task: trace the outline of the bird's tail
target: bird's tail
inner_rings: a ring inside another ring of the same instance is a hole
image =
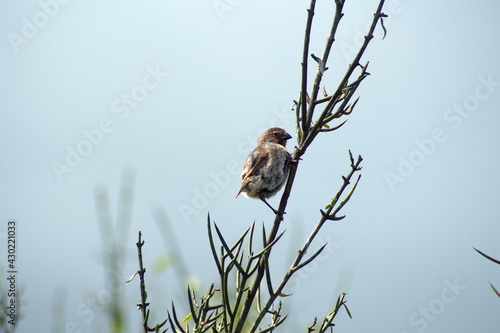
[[[243,183],[238,192],[239,193],[237,193],[235,198],[237,198],[243,191],[247,184],[247,182],[243,182]]]

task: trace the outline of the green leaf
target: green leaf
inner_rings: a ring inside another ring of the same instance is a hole
[[[188,313],[182,320],[182,322],[186,322],[188,320],[192,317],[192,313]]]

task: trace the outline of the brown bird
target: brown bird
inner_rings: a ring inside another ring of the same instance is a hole
[[[287,140],[292,137],[283,129],[275,127],[267,130],[259,137],[256,148],[249,154],[244,163],[241,174],[242,184],[236,196],[243,192],[246,197],[253,198],[258,198],[264,202],[276,215],[277,211],[265,200],[276,194],[281,188],[287,180],[290,167],[291,157],[290,153],[285,148]]]

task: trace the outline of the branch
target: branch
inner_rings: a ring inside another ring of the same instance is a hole
[[[367,47],[371,40],[372,40],[374,31],[379,20],[388,15],[382,13],[382,10],[385,0],[380,0],[378,7],[376,11],[370,28],[361,47],[347,70],[336,91],[331,97],[330,101],[316,122],[312,129],[310,129],[305,137],[300,143],[300,155],[302,155],[314,139],[319,132],[324,123],[326,117],[341,97],[354,70],[359,66],[359,62]]]
[[[302,65],[302,78],[300,100],[301,110],[302,130],[298,138],[302,138],[308,134],[309,130],[310,122],[308,122],[307,105],[307,82],[308,62],[308,58],[310,38],[312,24],[314,12],[316,1],[312,0],[309,7],[304,40],[303,52]]]
[[[333,325],[333,321],[336,316],[341,308],[344,307],[346,310],[350,318],[352,319],[351,313],[350,312],[346,305],[345,297],[346,293],[342,293],[342,295],[338,297],[336,305],[334,310],[327,315],[323,321],[320,328],[318,332],[322,333],[326,332],[329,328],[333,328],[334,324]]]
[[[144,245],[144,241],[142,241],[142,234],[139,230],[138,237],[138,241],[136,244],[138,252],[139,270],[135,272],[129,280],[125,281],[125,283],[130,283],[138,274],[140,279],[140,289],[141,299],[137,306],[141,310],[142,318],[143,333],[152,332],[159,332],[161,328],[165,325],[168,319],[166,319],[152,328],[148,326],[149,310],[146,309],[150,304],[146,302],[147,296],[145,285],[145,277],[144,277],[146,270],[143,265],[142,252],[142,246]]]
[[[142,246],[144,245],[144,241],[141,240],[142,234],[139,230],[138,237],[138,241],[136,244],[138,252],[139,267],[138,274],[140,278],[140,291],[141,301],[137,305],[141,311],[142,315],[143,333],[147,333],[149,329],[148,324],[147,325],[149,311],[146,310],[150,303],[146,303],[147,295],[145,286],[145,282],[144,275],[146,271],[143,265],[142,252]]]
[[[473,249],[475,250],[480,254],[491,261],[496,262],[494,263],[500,264],[500,261],[492,257],[487,255],[481,251],[475,248]]]
[[[343,16],[342,9],[343,9],[344,1],[342,0],[336,0],[336,7],[335,16],[332,25],[331,30],[326,43],[322,58],[318,58],[312,54],[313,59],[318,63],[318,68],[313,87],[307,111],[307,125],[309,126],[312,122],[313,115],[320,86],[323,74],[328,68],[326,66],[331,49],[332,46],[335,39],[335,35],[340,21]],[[306,134],[310,131],[304,131]]]

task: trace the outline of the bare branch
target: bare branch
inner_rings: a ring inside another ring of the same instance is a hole
[[[316,2],[315,0],[311,0],[310,5],[308,11],[308,15],[306,25],[304,40],[303,52],[302,61],[302,72],[301,95],[301,106],[302,132],[304,136],[308,135],[310,123],[308,123],[309,117],[307,113],[307,104],[306,100],[307,92],[307,83],[308,61],[309,48],[311,31],[312,24]],[[299,142],[300,145],[303,142]]]
[[[313,116],[317,98],[321,82],[324,72],[328,69],[326,65],[335,37],[336,32],[341,19],[343,15],[342,11],[344,3],[344,1],[336,1],[336,8],[335,15],[334,19],[332,23],[332,27],[326,43],[322,58],[321,59],[312,55],[318,64],[318,68],[312,90],[311,97],[308,107],[307,112],[307,121],[308,127],[312,122]],[[304,128],[304,133],[309,134],[309,128],[307,128],[307,132]]]
[[[349,119],[347,119],[338,125],[333,127],[329,127],[320,129],[320,132],[330,132],[338,129],[344,125],[347,121]],[[326,124],[323,126],[327,126]]]
[[[325,222],[329,219],[331,212],[347,187],[354,173],[361,170],[360,164],[362,160],[362,156],[359,156],[355,164],[351,153],[349,150],[351,165],[351,172],[345,177],[343,177],[343,183],[339,191],[326,211],[322,216],[301,249],[300,249],[291,266],[276,289],[260,312],[252,327],[249,332],[251,333],[255,331],[266,313],[280,294],[282,294],[283,290],[294,273],[299,269],[310,263],[313,260],[320,254],[324,246],[304,262],[302,261],[304,256]],[[348,201],[354,189],[352,189],[341,204],[341,207],[335,211],[338,212]]]
[[[138,237],[138,241],[136,244],[138,253],[139,267],[139,271],[137,272],[140,278],[140,291],[141,301],[137,304],[139,309],[141,310],[142,316],[143,331],[144,333],[148,332],[147,313],[147,308],[150,303],[146,303],[147,295],[145,286],[145,282],[144,275],[146,271],[143,265],[142,250],[142,246],[144,245],[144,241],[142,241],[142,234],[139,230]]]
[[[292,271],[295,272],[299,270],[307,265],[311,262],[323,251],[327,244],[325,244],[309,258],[300,264],[296,266],[291,268]]]
[[[329,114],[340,97],[349,80],[355,69],[359,66],[359,62],[373,36],[374,31],[378,22],[381,18],[387,16],[382,11],[385,0],[380,0],[378,7],[376,11],[370,28],[361,47],[348,68],[335,93],[333,94],[329,104],[318,118],[314,126],[300,143],[300,153],[304,153],[307,148],[315,138],[324,122],[325,117]],[[336,1],[343,3],[343,1]]]

